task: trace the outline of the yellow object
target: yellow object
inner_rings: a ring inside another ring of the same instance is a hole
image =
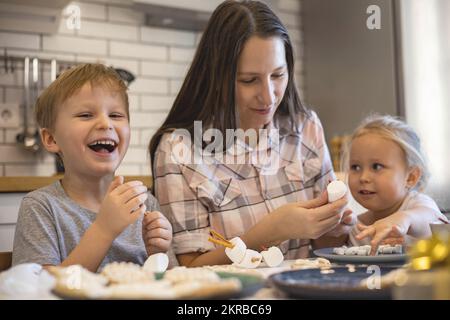
[[[450,238],[446,239],[437,235],[433,235],[430,239],[422,240],[417,241],[411,248],[408,252],[411,262],[411,269],[419,271],[424,270],[428,270],[433,269],[439,267],[447,267],[450,271]]]

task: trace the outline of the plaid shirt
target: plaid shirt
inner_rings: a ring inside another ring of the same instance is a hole
[[[155,156],[155,194],[160,204],[162,212],[167,216],[173,227],[173,247],[176,254],[211,251],[217,246],[208,241],[210,229],[217,231],[229,239],[242,235],[263,217],[284,204],[311,199],[319,195],[326,187],[327,183],[335,178],[320,121],[315,113],[311,111],[311,116],[301,115],[300,127],[297,134],[269,135],[267,139],[260,140],[257,149],[251,148],[240,139],[234,145],[237,151],[233,154],[225,153],[224,159],[218,159],[212,154],[204,155],[202,163],[193,164],[188,161],[181,162],[173,156],[183,150],[193,150],[190,138],[175,136],[170,133],[163,135]],[[287,260],[308,257],[310,239],[293,239],[279,245]],[[271,152],[270,155],[277,155],[275,165],[268,171],[256,161],[248,161],[262,152]],[[270,123],[267,130],[285,127],[281,123],[277,125]],[[236,156],[244,156],[248,160],[236,163]]]

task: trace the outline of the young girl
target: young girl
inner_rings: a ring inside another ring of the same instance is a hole
[[[353,245],[371,244],[373,253],[380,242],[387,238],[398,239],[408,242],[413,238],[426,238],[431,236],[430,223],[447,223],[446,217],[442,214],[434,201],[422,192],[426,185],[429,175],[421,148],[420,139],[413,129],[405,123],[391,116],[370,116],[355,131],[350,139],[348,148],[343,163],[347,167],[349,188],[354,199],[369,211],[358,216],[359,223],[350,231],[350,240]]]

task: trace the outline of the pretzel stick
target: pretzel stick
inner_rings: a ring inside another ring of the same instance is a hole
[[[209,237],[208,241],[212,242],[219,245],[229,248],[233,248],[234,246],[230,243],[227,241],[220,240],[210,237]]]
[[[213,230],[210,230],[210,232],[213,237],[217,237],[219,239],[223,241],[229,242],[226,238],[217,232]]]

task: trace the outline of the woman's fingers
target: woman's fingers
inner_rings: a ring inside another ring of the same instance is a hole
[[[330,231],[336,227],[339,223],[340,218],[339,215],[334,215],[336,216],[332,216],[319,222],[318,223],[318,228],[321,232],[319,233],[324,234]]]
[[[342,198],[332,203],[329,203],[317,208],[311,209],[312,213],[313,214],[314,214],[318,221],[321,221],[327,219],[331,217],[338,216],[338,217],[340,221],[341,216],[340,214],[341,210],[345,207],[347,203],[346,199]]]
[[[297,204],[298,206],[303,208],[310,209],[320,207],[328,203],[328,200],[327,195],[325,190],[319,197],[318,197],[311,200],[297,202]]]

